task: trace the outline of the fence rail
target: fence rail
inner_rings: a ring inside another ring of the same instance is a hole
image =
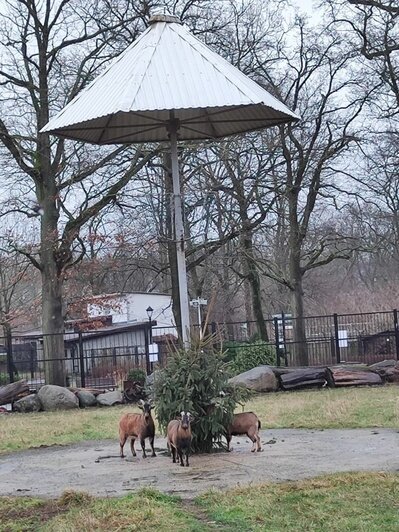
[[[154,327],[149,324],[122,329],[68,332],[63,334],[64,353],[52,354],[50,358],[45,358],[44,348],[45,338],[42,334],[33,335],[13,333],[11,337],[0,338],[0,385],[22,378],[27,379],[32,390],[41,387],[46,381],[46,366],[60,363],[64,369],[67,385],[77,387],[92,387],[121,388],[130,370],[140,368],[148,374],[156,367],[165,366],[170,346],[178,343],[176,328]],[[303,321],[306,341],[298,342],[294,333],[299,324],[298,318],[282,313],[266,320],[267,337],[261,338],[256,322],[236,322],[210,323],[207,333],[213,334],[215,346],[228,350],[230,354],[249,346],[268,346],[275,353],[277,365],[298,366],[299,354],[306,353],[307,363],[311,366],[347,363],[373,363],[389,358],[399,359],[399,339],[398,310],[391,311],[305,317]],[[198,333],[199,325],[193,327],[193,334]]]

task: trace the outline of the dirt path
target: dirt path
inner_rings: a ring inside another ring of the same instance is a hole
[[[15,453],[0,457],[0,495],[24,495],[57,497],[67,488],[86,491],[94,495],[115,496],[126,494],[144,486],[150,486],[167,493],[179,495],[185,499],[190,499],[212,487],[220,489],[260,482],[293,480],[313,477],[325,473],[352,471],[399,471],[399,429],[312,430],[278,429],[262,431],[263,453],[250,453],[250,443],[244,438],[233,438],[233,453],[192,456],[189,468],[182,468],[173,464],[165,452],[165,439],[157,438],[156,443],[159,450],[157,458],[137,458],[133,460],[131,456],[123,460],[118,457],[118,444],[117,440],[91,441],[73,445],[44,448]]]

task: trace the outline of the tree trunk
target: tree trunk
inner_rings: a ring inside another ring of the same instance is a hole
[[[42,318],[43,340],[44,364],[46,384],[53,384],[61,386],[66,385],[65,374],[64,323],[62,293],[63,279],[57,263],[58,239],[58,211],[56,203],[56,192],[55,179],[46,179],[47,187],[42,187],[40,191],[41,206],[43,210],[41,222],[41,267],[42,289]],[[53,189],[50,193],[49,188]]]
[[[284,390],[294,389],[306,387],[311,387],[318,386],[316,387],[333,386],[334,383],[331,372],[329,368],[324,368],[310,367],[308,368],[299,368],[281,375],[280,376],[281,385]]]
[[[383,380],[379,374],[372,371],[367,370],[354,367],[346,366],[336,366],[334,367],[330,367],[336,387],[350,386],[363,385],[368,385],[383,384]]]
[[[303,285],[302,287],[303,274],[301,268],[301,251],[299,229],[296,220],[291,221],[289,245],[290,245],[289,262],[289,266],[291,293],[291,310],[293,317],[293,362],[300,366],[308,366],[309,362],[306,338],[303,299]]]
[[[253,250],[252,233],[244,228],[241,239],[241,243],[243,248],[243,265],[244,275],[251,289],[252,307],[257,326],[258,332],[261,339],[267,342],[268,340],[268,335],[265,320],[263,315],[261,293],[260,281]]]
[[[303,302],[302,276],[300,275],[297,277],[292,279],[293,288],[291,298],[291,305],[293,317],[293,342],[294,359],[297,364],[301,366],[307,366],[309,362],[305,325]]]

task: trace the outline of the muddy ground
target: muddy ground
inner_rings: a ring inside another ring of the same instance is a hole
[[[127,444],[125,450],[128,458],[120,459],[118,440],[92,441],[66,446],[57,446],[14,453],[0,457],[0,495],[23,495],[57,497],[66,489],[82,490],[98,496],[117,496],[126,494],[145,486],[153,487],[166,493],[179,495],[184,498],[191,498],[211,488],[223,489],[253,483],[302,479],[326,473],[350,471],[399,471],[399,429],[306,430],[288,429],[262,430],[263,453],[250,453],[251,443],[245,438],[233,438],[233,452],[192,456],[189,469],[174,465],[166,453],[165,439],[156,438],[157,458],[141,459],[141,451],[134,460]]]

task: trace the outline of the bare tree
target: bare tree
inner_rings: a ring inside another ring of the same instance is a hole
[[[61,140],[53,140],[46,134],[38,133],[49,120],[50,113],[58,109],[80,91],[82,87],[100,71],[104,62],[118,52],[118,40],[128,25],[130,38],[135,37],[141,26],[141,21],[131,9],[131,2],[122,0],[116,5],[107,1],[83,3],[76,1],[61,0],[54,3],[23,0],[6,2],[8,11],[2,15],[2,45],[9,47],[1,52],[3,59],[0,71],[0,82],[4,86],[0,112],[0,140],[8,154],[11,183],[15,193],[10,209],[10,202],[3,207],[3,215],[38,215],[40,223],[40,241],[35,249],[16,247],[40,270],[42,278],[42,315],[45,357],[54,361],[46,366],[46,382],[64,384],[63,363],[63,317],[62,290],[64,271],[82,257],[83,249],[79,232],[90,219],[113,201],[119,192],[153,155],[151,151],[121,147],[109,150],[84,148]],[[27,179],[30,184],[30,198],[22,195],[18,183]],[[104,181],[105,175],[113,176]]]

